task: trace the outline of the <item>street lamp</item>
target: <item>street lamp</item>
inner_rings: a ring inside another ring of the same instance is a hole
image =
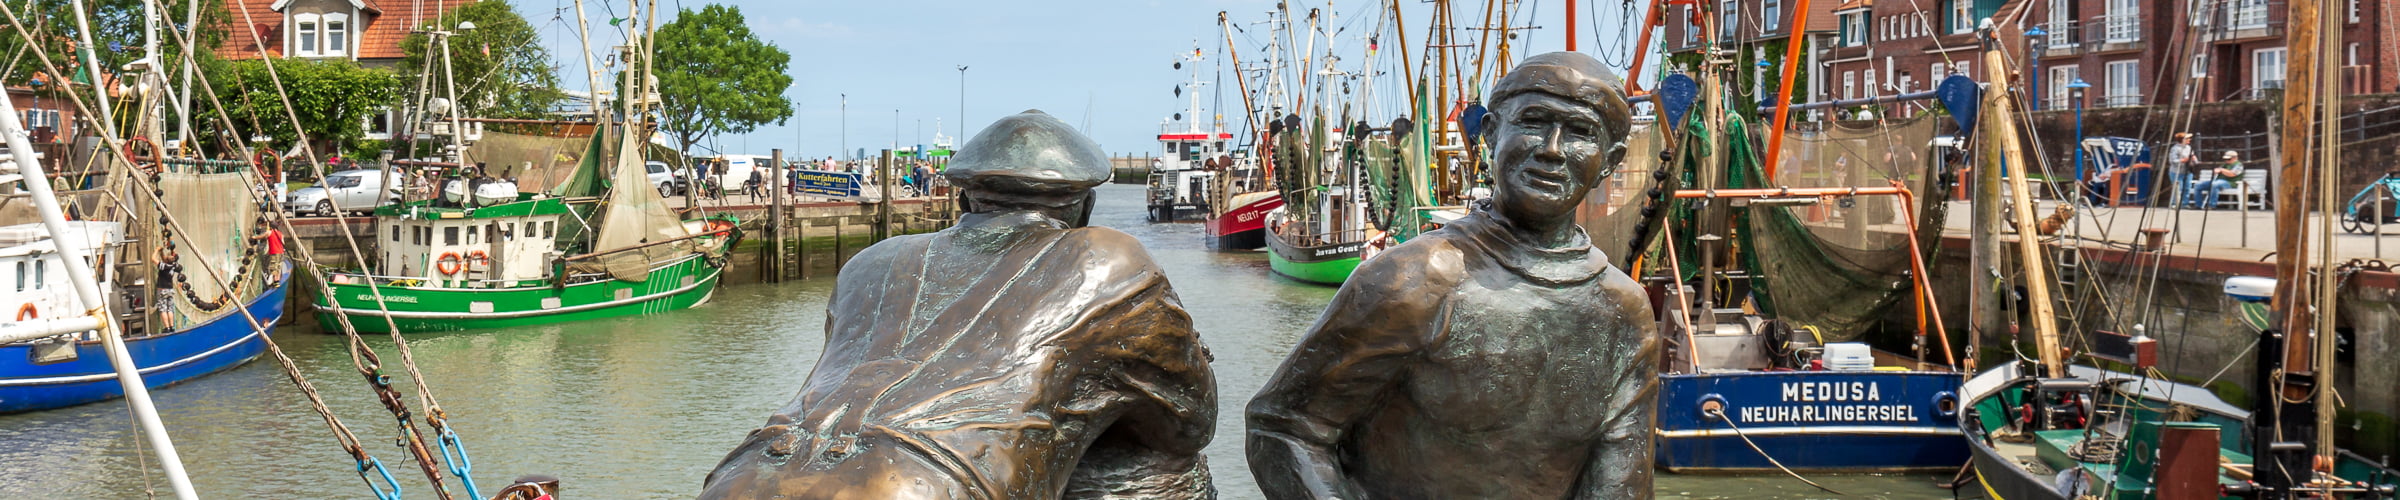
[[[840,94],[841,100],[841,117],[840,121],[842,129],[841,134],[841,149],[837,152],[837,156],[848,155],[850,150],[847,146],[846,104],[847,102],[846,93]]]
[[[2045,47],[2047,32],[2039,24],[2024,32],[2029,44],[2028,58],[2031,69],[2031,77],[2027,78],[2029,90],[2028,94],[2035,97],[2031,102],[2030,111],[2041,111],[2043,102],[2041,88],[2042,73],[2040,63],[2043,51]]]
[[[964,65],[960,65],[956,67],[960,74],[959,109],[961,132],[956,140],[962,141],[965,140],[965,133],[964,129],[966,121],[964,116],[965,104],[965,77],[968,66]],[[937,136],[939,134],[937,126]]]
[[[2090,85],[2078,77],[2066,85],[2068,92],[2076,113],[2076,139],[2073,146],[2074,150],[2075,179],[2080,188],[2084,180],[2085,170],[2083,144],[2085,131],[2084,124],[2085,95]]]

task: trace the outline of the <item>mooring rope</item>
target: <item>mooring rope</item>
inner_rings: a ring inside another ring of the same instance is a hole
[[[1753,441],[1729,418],[1723,413],[1722,409],[1710,408],[1705,411],[1706,415],[1717,419],[1723,422],[1747,445],[1779,470],[1793,478],[1819,489],[1836,495],[1847,496],[1847,494],[1830,488],[1804,477],[1785,466]]]

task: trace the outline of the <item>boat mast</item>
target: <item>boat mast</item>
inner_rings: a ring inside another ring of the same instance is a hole
[[[1983,179],[1990,179],[2005,171],[2009,190],[2008,197],[2017,233],[2017,256],[2024,275],[2022,282],[2027,292],[2028,319],[2035,333],[2037,356],[2046,378],[2060,378],[2068,375],[2059,340],[2049,285],[2048,273],[2043,260],[2031,196],[2032,191],[2027,176],[2031,166],[2022,161],[2009,165],[2008,160],[2027,158],[2020,143],[2017,126],[2018,110],[2009,71],[1993,71],[1992,91],[1987,93],[1983,122],[1985,129],[1980,135],[1987,143],[1982,161]],[[2007,68],[2007,61],[1997,44],[1996,37],[1987,37],[1983,63],[1988,68]],[[1978,194],[1997,189],[1991,182],[1979,182]],[[1995,224],[1984,230],[1997,231]],[[1991,257],[1996,265],[1998,255]]]
[[[2330,416],[2323,393],[2330,384],[2329,350],[2316,341],[2323,323],[2316,316],[2316,309],[2333,305],[2329,299],[2318,305],[2310,292],[2307,216],[2314,206],[2305,198],[2314,188],[2324,197],[2331,197],[2330,186],[2313,185],[2309,168],[2331,171],[2329,162],[2312,165],[2312,153],[2333,153],[2332,147],[2315,148],[2310,134],[2317,131],[2320,113],[2330,114],[2333,108],[2320,101],[2333,95],[2319,65],[2328,54],[2321,54],[2325,21],[2319,0],[2292,0],[2287,3],[2287,49],[2292,60],[2305,62],[2286,66],[2286,87],[2280,110],[2281,157],[2275,184],[2276,274],[2277,283],[2272,302],[2278,331],[2268,333],[2260,361],[2262,382],[2260,404],[2273,431],[2254,433],[2254,449],[2260,458],[2256,474],[2265,498],[2297,498],[2320,472],[2330,472],[2328,437],[2311,436],[2325,430],[2320,419]],[[2269,354],[2279,347],[2281,360]],[[2324,244],[2315,251],[2331,251]]]
[[[1780,161],[1780,147],[1784,137],[1790,106],[1797,96],[1793,89],[1794,80],[1800,65],[1800,55],[1805,51],[1802,46],[1808,17],[1810,0],[1796,0],[1792,22],[1786,26],[1790,31],[1785,47],[1770,138],[1765,154],[1766,162],[1763,166],[1764,176],[1763,182],[1769,185],[1776,184]],[[1939,75],[1928,75],[1938,79]]]

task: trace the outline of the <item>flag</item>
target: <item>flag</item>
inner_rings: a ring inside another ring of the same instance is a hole
[[[611,26],[620,26],[621,23],[627,19],[625,18],[612,18],[607,22]]]

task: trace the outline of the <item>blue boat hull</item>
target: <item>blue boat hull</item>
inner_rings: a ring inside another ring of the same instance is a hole
[[[1958,430],[1959,388],[1964,378],[1956,373],[1912,371],[1791,371],[1665,375],[1661,377],[1656,465],[1674,472],[1773,470],[1768,455],[1791,469],[1837,471],[1932,469],[1955,470],[1972,459],[1968,444]],[[1724,420],[1708,417],[1702,409],[1714,404],[1739,427],[1739,433]],[[1759,447],[1755,451],[1743,436]]]
[[[43,410],[104,401],[124,396],[102,342],[92,341],[77,344],[78,359],[44,366],[30,363],[30,345],[0,346],[0,414]],[[265,350],[266,332],[254,332],[242,315],[234,313],[183,331],[126,340],[129,355],[139,367],[145,383],[152,388],[168,386],[241,365],[259,356]],[[273,325],[284,314],[285,288],[279,284],[266,291],[247,306],[262,324]]]

